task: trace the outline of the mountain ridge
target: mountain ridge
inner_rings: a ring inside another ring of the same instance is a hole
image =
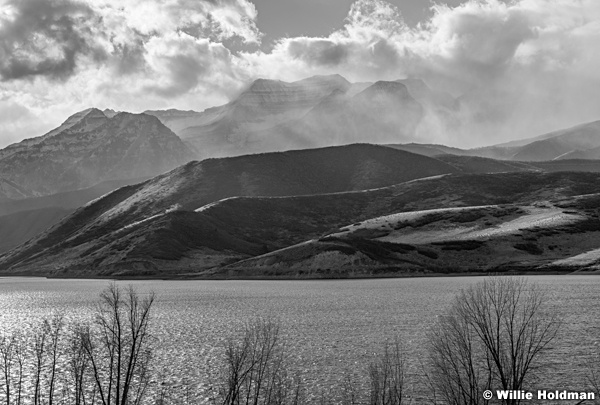
[[[359,144],[347,146],[284,152],[219,159],[208,159],[201,162],[191,162],[169,172],[134,186],[127,186],[87,204],[43,234],[36,237],[4,257],[5,262],[30,255],[37,255],[57,243],[80,246],[93,242],[102,235],[108,235],[120,229],[132,229],[148,220],[178,211],[192,211],[224,198],[241,195],[309,195],[386,186],[415,178],[456,172],[455,168],[437,160],[380,146]]]
[[[123,188],[87,205],[49,231],[3,256],[0,263],[4,271],[16,272],[34,268],[46,274],[107,275],[138,275],[195,273],[211,267],[217,269],[204,275],[219,277],[222,266],[276,249],[286,249],[311,237],[316,238],[336,230],[331,229],[385,215],[441,207],[464,207],[494,204],[536,204],[540,201],[559,200],[596,191],[600,178],[598,173],[548,173],[527,171],[514,173],[484,174],[445,174],[379,188],[323,194],[323,189],[316,189],[316,193],[302,196],[256,197],[229,197],[205,199],[203,204],[197,197],[185,199],[191,190],[199,190],[192,184],[176,184],[164,175],[142,184]],[[176,170],[178,175],[193,174],[198,167],[192,163]],[[166,184],[171,190],[163,191],[161,185]]]
[[[44,195],[87,187],[102,181],[155,175],[193,159],[193,154],[174,133],[167,128],[155,117],[143,114],[117,113],[113,118],[107,118],[99,109],[89,109],[71,116],[61,127],[40,137],[10,145],[0,153],[0,176],[11,181],[35,195]]]

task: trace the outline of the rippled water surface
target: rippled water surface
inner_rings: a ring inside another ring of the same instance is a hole
[[[147,281],[117,282],[121,285],[132,284],[141,294],[153,290],[157,296],[154,314],[154,333],[158,341],[157,359],[165,379],[177,384],[182,377],[202,391],[209,387],[215,370],[215,360],[222,353],[225,337],[239,330],[245,321],[260,316],[274,316],[280,319],[297,370],[311,387],[333,384],[346,369],[363,372],[366,356],[387,338],[400,335],[413,361],[413,372],[417,374],[427,329],[444,310],[458,291],[482,279],[473,277],[429,278],[328,281]],[[538,276],[529,279],[548,288],[552,308],[562,316],[564,323],[552,357],[552,380],[543,385],[563,389],[579,386],[586,374],[585,365],[599,337],[600,276]],[[5,332],[15,328],[26,328],[54,312],[62,312],[69,318],[88,318],[92,312],[100,292],[109,282],[98,280],[51,280],[31,278],[0,278],[0,330]]]

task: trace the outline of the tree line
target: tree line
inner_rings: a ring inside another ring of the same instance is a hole
[[[547,295],[540,287],[521,278],[490,277],[462,291],[429,331],[426,358],[422,359],[423,385],[427,392],[426,399],[417,399],[409,393],[410,379],[407,369],[409,355],[398,338],[383,345],[363,367],[361,381],[350,375],[342,377],[338,387],[325,392],[311,393],[294,370],[288,347],[281,331],[282,323],[274,319],[255,319],[246,324],[241,334],[231,335],[222,349],[220,365],[209,403],[216,405],[299,405],[313,403],[320,405],[396,405],[427,402],[432,404],[471,405],[503,403],[510,405],[523,403],[520,398],[486,399],[483,391],[507,390],[518,391],[532,388],[532,382],[544,375],[544,361],[557,337],[561,322],[547,305]],[[125,405],[151,404],[162,405],[197,403],[193,396],[175,395],[170,387],[159,385],[151,357],[156,343],[152,338],[152,310],[155,300],[154,294],[139,295],[132,287],[123,290],[112,283],[102,292],[93,317],[87,321],[67,322],[60,314],[45,320],[33,332],[16,331],[0,336],[0,403],[7,405]],[[595,361],[590,363],[589,378],[584,384],[600,396],[600,369]]]

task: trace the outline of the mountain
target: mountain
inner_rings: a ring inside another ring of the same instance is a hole
[[[445,154],[464,156],[481,157],[500,160],[508,160],[526,162],[546,162],[556,160],[600,160],[600,121],[595,121],[531,138],[485,147],[470,149],[453,148],[443,145],[437,145],[413,143],[401,144],[391,144],[387,146],[432,157],[436,157]]]
[[[106,181],[89,188],[39,197],[26,197],[20,194],[18,199],[0,200],[0,253],[5,252],[23,243],[54,225],[65,216],[71,213],[77,208],[122,186],[138,183],[146,179],[131,179]]]
[[[220,277],[232,270],[234,275],[265,275],[267,270],[264,266],[253,269],[252,261],[239,262],[239,266],[231,263],[290,248],[289,260],[295,257],[295,245],[315,244],[314,239],[339,232],[342,227],[382,216],[404,212],[430,210],[442,207],[472,207],[495,204],[545,205],[539,201],[562,200],[598,191],[599,173],[555,173],[523,172],[490,174],[453,174],[426,178],[375,189],[289,197],[229,197],[198,206],[201,195],[185,200],[186,190],[197,190],[179,183],[174,190],[164,190],[176,178],[191,178],[190,174],[172,173],[169,178],[157,178],[138,186],[123,188],[82,208],[53,228],[2,257],[0,266],[6,273],[35,272],[58,275],[168,275],[192,273]],[[481,225],[490,228],[497,226],[498,222],[481,220]],[[270,192],[262,186],[261,195]],[[581,250],[590,245],[582,243]],[[582,253],[576,249],[569,252]],[[594,241],[593,235],[586,235]]]
[[[29,191],[24,189],[18,185],[10,181],[0,178],[0,204],[5,201],[9,201],[32,197],[32,193]]]
[[[24,189],[31,190],[32,195],[45,195],[88,187],[103,181],[136,178],[161,174],[192,159],[193,154],[176,135],[161,123],[157,118],[143,114],[118,113],[109,119],[101,110],[89,109],[71,117],[57,129],[41,137],[26,140],[6,148],[0,151],[0,177],[12,182]]]
[[[25,153],[29,148],[66,131],[72,130],[73,131],[80,132],[92,130],[106,122],[106,117],[101,111],[91,108],[76,113],[69,117],[58,127],[44,135],[38,137],[26,139],[20,142],[8,146],[0,151],[0,159],[3,159],[15,153]]]
[[[421,104],[436,109],[443,109],[455,111],[459,108],[459,102],[448,93],[431,89],[423,80],[415,78],[404,79],[396,80],[396,82],[403,84],[408,90],[412,97]]]
[[[165,120],[168,125],[172,125],[182,139],[190,144],[197,150],[201,157],[214,157],[243,154],[249,152],[244,146],[250,133],[271,128],[279,124],[300,118],[323,99],[335,91],[345,92],[351,88],[351,84],[340,75],[318,76],[290,83],[280,81],[261,79],[255,81],[235,99],[226,105],[209,109],[198,115],[193,115],[191,121],[196,120],[195,124],[181,130],[182,120],[177,121],[172,119]],[[157,116],[161,117],[166,114],[154,112]],[[265,150],[255,150],[261,153]]]
[[[290,123],[292,135],[290,141],[299,136],[309,140],[314,143],[333,144],[341,144],[349,142],[360,142],[369,137],[372,142],[382,143],[411,138],[424,113],[423,108],[411,95],[407,87],[403,83],[378,81],[354,96],[347,98],[338,93],[316,106],[298,123]]]
[[[89,203],[50,229],[2,257],[0,264],[4,269],[37,268],[41,272],[56,272],[59,268],[68,270],[85,269],[86,273],[113,272],[117,269],[138,263],[141,268],[154,268],[154,262],[140,259],[133,253],[147,240],[157,237],[169,246],[184,237],[183,246],[194,245],[208,238],[219,246],[219,239],[208,231],[221,229],[213,223],[203,226],[203,220],[197,220],[196,210],[228,197],[241,196],[268,196],[309,195],[378,188],[419,178],[457,172],[455,168],[437,160],[380,146],[360,144],[355,145],[218,159],[208,159],[201,162],[191,162],[170,172],[137,185],[124,187]],[[230,234],[223,236],[230,243],[237,245],[242,238],[245,254],[256,254],[256,243],[236,234],[235,224]],[[173,238],[160,238],[169,233]],[[173,247],[174,255],[179,251]]]
[[[262,130],[250,131],[245,138],[239,140],[238,146],[229,148],[226,153],[231,154],[253,152],[308,148],[340,145],[357,142],[363,142],[368,138],[369,142],[380,143],[410,139],[423,115],[423,108],[410,94],[406,86],[400,83],[380,81],[370,85],[356,94],[341,90],[334,91],[323,99],[300,118],[286,121],[278,125]]]
[[[158,110],[145,112],[158,118],[196,152],[199,158],[235,156],[251,153],[260,153],[293,149],[322,147],[360,142],[381,143],[395,143],[412,140],[417,136],[426,136],[434,128],[457,126],[458,102],[450,94],[431,89],[424,81],[417,79],[405,79],[394,81],[380,81],[373,83],[351,83],[339,75],[316,76],[290,83],[281,81],[261,79],[256,80],[229,103],[202,111]]]
[[[88,188],[70,191],[39,197],[30,197],[19,199],[13,199],[0,201],[0,216],[7,215],[24,211],[30,211],[48,208],[52,208],[75,209],[83,205],[92,200],[102,196],[123,186],[139,183],[149,178],[138,178],[136,179],[112,180],[102,182]]]
[[[205,124],[209,122],[212,118],[210,113],[211,109],[201,112],[190,110],[185,111],[174,109],[167,110],[147,110],[142,113],[157,117],[161,122],[175,133],[178,133],[187,128]]]
[[[564,159],[600,159],[600,120],[541,135],[533,138],[501,144],[489,147],[470,150],[469,153],[482,156],[519,161],[544,161]]]

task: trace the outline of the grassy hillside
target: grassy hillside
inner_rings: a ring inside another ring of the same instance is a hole
[[[470,272],[523,272],[600,270],[600,213],[600,194],[595,194],[530,205],[509,204],[429,210],[394,214],[358,222],[312,240],[210,271],[207,275],[218,277],[249,277],[258,276],[313,277],[383,276],[405,274],[457,273]]]
[[[455,168],[441,161],[418,155],[374,145],[359,144],[347,146],[256,155],[191,162],[171,172],[137,185],[122,188],[81,208],[48,231],[0,258],[0,266],[5,269],[44,263],[53,268],[86,268],[92,273],[97,266],[119,262],[123,258],[96,246],[101,243],[105,247],[120,240],[132,230],[139,229],[139,234],[130,246],[136,246],[158,231],[145,231],[147,227],[159,218],[177,211],[191,211],[224,198],[235,196],[259,196],[310,195],[385,187],[413,179],[456,172]]]
[[[37,270],[57,274],[79,271],[84,275],[92,272],[104,274],[168,274],[197,273],[209,268],[221,266],[307,241],[340,232],[340,228],[382,216],[406,212],[429,210],[445,207],[462,207],[516,204],[530,206],[600,191],[600,173],[554,173],[524,172],[492,174],[453,174],[418,180],[373,190],[289,197],[235,197],[208,204],[194,211],[179,206],[135,221],[128,221],[126,216],[115,215],[112,221],[102,221],[117,207],[140,192],[144,185],[125,188],[99,201],[84,208],[41,237],[24,245],[2,258],[3,268],[12,271]],[[461,215],[453,214],[460,223],[472,217],[487,226],[497,226],[497,221],[484,221],[479,212],[467,212]],[[327,246],[346,246],[349,242],[330,239],[326,240]],[[420,256],[442,248],[434,247],[412,253]],[[367,241],[367,249],[384,241]],[[77,218],[89,218],[81,223]]]

